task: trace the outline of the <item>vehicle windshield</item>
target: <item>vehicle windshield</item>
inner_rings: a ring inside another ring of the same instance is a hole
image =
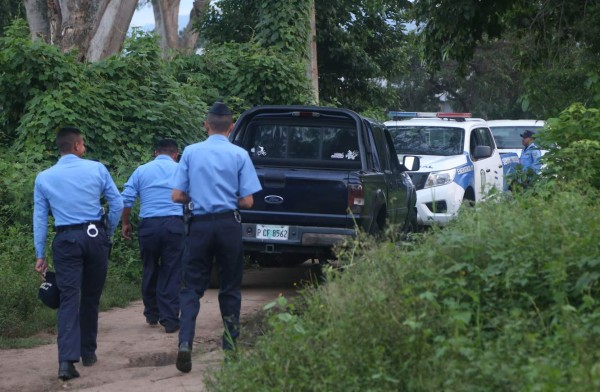
[[[404,154],[438,155],[443,156],[459,155],[463,153],[464,149],[464,130],[459,128],[450,127],[428,126],[388,126],[388,130],[390,131],[397,153]]]
[[[543,127],[521,126],[489,126],[492,132],[496,141],[497,147],[501,149],[523,149],[521,134],[526,130],[538,130]]]

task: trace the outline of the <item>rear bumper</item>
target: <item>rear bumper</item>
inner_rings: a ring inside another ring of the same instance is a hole
[[[264,253],[290,253],[311,254],[329,252],[334,245],[342,242],[355,236],[357,230],[344,228],[321,227],[289,225],[289,232],[288,239],[284,240],[276,239],[260,239],[256,238],[256,224],[252,223],[243,223],[243,243],[245,252]]]

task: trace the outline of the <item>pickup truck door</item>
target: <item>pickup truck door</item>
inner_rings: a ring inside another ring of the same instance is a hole
[[[484,127],[472,129],[470,139],[470,150],[471,156],[474,166],[474,182],[476,198],[477,201],[481,200],[486,197],[489,192],[495,187],[502,190],[502,165],[490,131]],[[476,159],[473,156],[476,146],[489,146],[493,154],[489,157]]]
[[[372,125],[372,133],[375,145],[375,152],[374,157],[379,167],[379,171],[384,174],[385,184],[382,184],[385,188],[387,204],[387,213],[388,223],[395,224],[402,224],[407,214],[407,194],[404,186],[403,177],[395,150],[393,146],[392,140],[386,129],[377,125]]]

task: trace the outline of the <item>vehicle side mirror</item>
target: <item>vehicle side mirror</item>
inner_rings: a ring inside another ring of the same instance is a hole
[[[474,151],[473,158],[478,159],[487,158],[491,156],[492,154],[492,150],[490,146],[476,146]]]
[[[403,157],[403,165],[406,171],[418,171],[420,168],[420,161],[419,157],[407,155]]]

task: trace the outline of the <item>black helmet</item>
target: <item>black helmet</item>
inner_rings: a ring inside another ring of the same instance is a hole
[[[40,286],[38,290],[38,298],[47,306],[53,309],[58,309],[60,304],[60,293],[56,284],[56,277],[54,272],[48,271],[45,274],[45,280]]]

